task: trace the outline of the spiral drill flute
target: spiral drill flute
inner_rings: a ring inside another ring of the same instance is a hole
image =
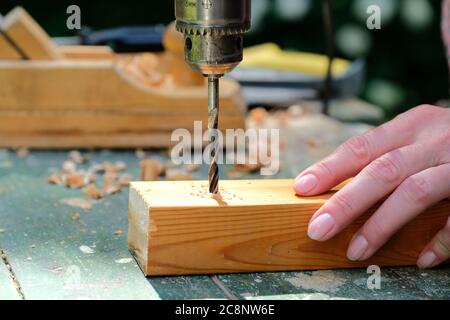
[[[194,69],[208,78],[208,128],[211,133],[211,141],[212,147],[209,174],[210,193],[214,194],[218,193],[219,176],[218,157],[220,145],[217,136],[219,113],[219,79],[225,74],[233,70],[243,59],[243,41],[244,33],[250,30],[251,0],[175,0],[176,29],[184,34],[185,44],[185,59]]]
[[[220,148],[217,134],[219,117],[219,78],[216,76],[208,76],[208,128],[210,132],[212,146],[211,151],[211,161],[209,170],[208,174],[209,178],[209,192],[212,194],[218,194],[219,174],[218,162],[219,146]]]

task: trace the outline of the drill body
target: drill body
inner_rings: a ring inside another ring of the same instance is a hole
[[[185,37],[185,51],[186,61],[196,70],[206,76],[214,75],[221,76],[228,72],[232,71],[242,60],[243,56],[243,39],[244,33],[250,29],[251,0],[175,0],[175,9],[177,30],[183,33]]]
[[[176,29],[184,34],[185,59],[194,69],[208,78],[208,128],[210,132],[212,146],[209,174],[209,192],[216,195],[219,191],[218,147],[219,149],[217,133],[219,121],[219,79],[225,74],[233,70],[243,59],[243,41],[244,33],[250,29],[251,6],[251,0],[175,0]]]

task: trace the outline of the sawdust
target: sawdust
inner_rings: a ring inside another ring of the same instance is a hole
[[[123,174],[118,177],[118,182],[120,186],[121,187],[128,187],[130,183],[133,180],[133,176],[129,174]]]
[[[141,149],[137,149],[135,152],[135,156],[139,159],[142,160],[146,158],[146,153],[145,151]]]
[[[85,254],[94,254],[95,252],[95,250],[88,246],[84,245],[83,245],[79,247],[79,250]]]
[[[95,184],[91,184],[81,190],[85,193],[85,194],[94,199],[99,199],[103,198],[104,195],[102,191],[98,189],[96,185]]]
[[[181,169],[168,169],[166,172],[166,176],[167,180],[172,181],[189,181],[193,180],[193,178],[192,174],[189,173],[184,171]]]
[[[158,179],[161,175],[165,174],[166,168],[162,163],[156,160],[151,159],[147,159],[140,162],[141,176],[141,180],[144,181],[153,181],[158,180]]]
[[[70,214],[70,216],[71,220],[76,221],[80,220],[81,216],[80,213],[76,212],[74,212]]]
[[[115,260],[115,263],[122,264],[127,264],[132,262],[134,260],[131,258],[125,258],[121,259]]]
[[[59,200],[61,203],[69,206],[81,208],[86,210],[91,209],[94,203],[94,201],[90,199],[82,198],[67,198]]]
[[[68,160],[63,162],[61,170],[63,174],[71,174],[75,172],[76,172],[77,167],[75,162]]]
[[[63,183],[61,177],[59,175],[53,174],[48,177],[48,182],[51,184],[57,185],[61,185]]]
[[[79,151],[75,150],[74,151],[70,151],[68,155],[68,158],[72,161],[77,164],[82,164],[88,161],[89,159],[89,157],[85,156],[82,155]]]
[[[91,164],[87,169],[80,170],[77,166],[90,161],[91,157],[83,154],[76,150],[69,152],[68,157],[62,164],[59,172],[52,172],[47,179],[49,184],[64,186],[73,189],[79,189],[90,198],[96,200],[104,198],[109,195],[115,194],[121,192],[123,188],[128,187],[129,182],[133,180],[132,176],[128,174],[119,174],[127,168],[127,164],[121,161],[113,163],[106,161],[100,164],[96,163]],[[85,199],[63,199],[62,202],[69,205],[86,209],[91,209],[92,203]],[[103,184],[96,183],[97,178],[103,176]]]
[[[123,234],[123,230],[121,229],[117,229],[112,233],[116,236],[119,236]]]
[[[22,158],[26,158],[29,154],[29,149],[25,147],[22,147],[18,149],[17,148],[16,153],[17,157]]]
[[[345,278],[341,277],[334,271],[324,270],[326,271],[315,271],[310,274],[306,273],[299,273],[294,277],[286,278],[285,280],[297,288],[301,288],[307,290],[313,290],[319,292],[325,292],[334,293],[339,291],[340,287],[345,284],[346,281]]]

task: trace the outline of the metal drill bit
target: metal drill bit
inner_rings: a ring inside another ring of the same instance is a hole
[[[219,172],[218,163],[219,147],[218,134],[219,108],[219,76],[211,75],[208,78],[208,128],[210,133],[212,150],[211,151],[211,161],[209,170],[208,174],[209,178],[209,192],[212,194],[218,194],[219,186]]]

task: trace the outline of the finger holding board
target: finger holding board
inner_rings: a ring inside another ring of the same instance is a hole
[[[347,247],[353,235],[376,208],[369,211],[336,237],[326,242],[317,242],[308,238],[307,229],[310,218],[337,190],[320,196],[304,198],[294,194],[292,180],[229,180],[220,182],[220,196],[212,197],[208,192],[208,183],[203,181],[175,182],[135,182],[131,184],[129,208],[129,246],[144,273],[152,276],[254,272],[350,268],[365,267],[370,265],[387,266],[415,265],[420,252],[428,242],[444,225],[450,211],[450,201],[444,201],[434,206],[403,228],[370,260],[362,262],[351,262],[346,257]]]

